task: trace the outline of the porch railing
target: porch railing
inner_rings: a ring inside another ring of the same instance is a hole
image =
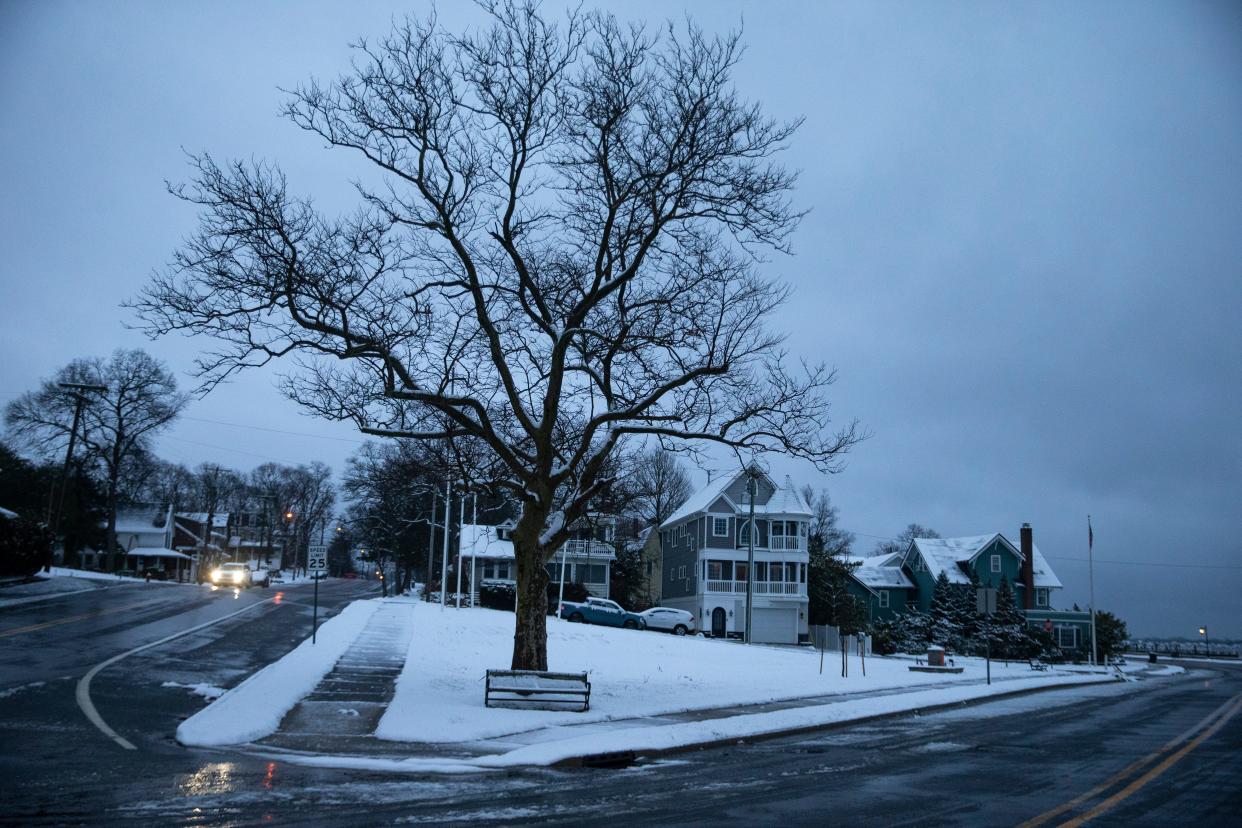
[[[806,596],[806,585],[801,583],[756,581],[753,585],[753,595],[781,595]],[[744,594],[746,590],[746,581],[706,580],[706,592],[734,594]]]

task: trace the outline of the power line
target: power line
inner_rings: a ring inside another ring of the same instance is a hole
[[[303,432],[299,432],[217,420],[212,419],[187,416],[183,416],[179,419],[229,426],[233,427],[293,436],[306,437],[358,444],[364,444],[364,440]]]

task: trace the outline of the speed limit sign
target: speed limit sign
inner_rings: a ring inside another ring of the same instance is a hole
[[[308,550],[308,561],[307,568],[310,573],[323,573],[327,571],[327,562],[326,547],[319,545],[311,545]]]

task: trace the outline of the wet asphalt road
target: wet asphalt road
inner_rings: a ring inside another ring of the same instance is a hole
[[[1242,666],[1192,665],[1185,676],[1048,693],[925,716],[908,716],[807,736],[687,753],[621,770],[564,769],[463,776],[401,776],[305,767],[236,752],[185,749],[171,740],[177,723],[204,703],[182,684],[230,686],[303,639],[309,619],[309,587],[285,590],[280,604],[266,603],[214,627],[127,658],[96,677],[91,694],[104,720],[139,748],[125,751],[94,728],[75,705],[74,686],[85,670],[114,654],[273,596],[274,590],[232,594],[152,585],[88,593],[90,603],[61,599],[0,612],[0,824],[315,825],[594,823],[686,825],[1018,825],[1088,793],[1081,803],[1045,818],[1050,827],[1103,807],[1090,825],[1159,826],[1191,822],[1198,828],[1239,824],[1242,800]],[[370,585],[333,581],[321,589],[322,604],[338,608]],[[78,615],[87,617],[14,634],[5,633]]]

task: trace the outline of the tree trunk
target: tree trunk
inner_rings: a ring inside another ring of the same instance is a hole
[[[549,579],[545,566],[546,556],[542,547],[536,542],[515,535],[514,542],[516,570],[516,619],[511,670],[547,670],[547,587]]]

